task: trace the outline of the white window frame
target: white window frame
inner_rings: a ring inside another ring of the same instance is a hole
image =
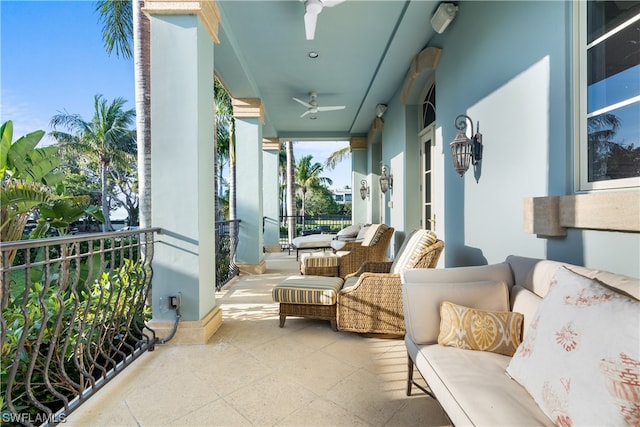
[[[575,101],[575,127],[574,131],[577,136],[575,151],[575,188],[576,192],[588,192],[598,190],[609,190],[640,187],[640,177],[590,182],[588,180],[588,157],[587,153],[588,147],[587,124],[588,120],[587,113],[587,14],[587,1],[574,2],[574,19],[575,27],[574,50],[575,54],[574,63],[575,76],[574,80],[575,84],[574,93],[576,94]],[[622,28],[619,27],[609,32],[599,39],[614,34]],[[611,109],[620,105],[612,105],[606,109]],[[601,109],[598,113],[606,112]]]

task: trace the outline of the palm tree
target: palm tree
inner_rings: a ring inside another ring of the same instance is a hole
[[[351,151],[350,150],[350,146],[347,146],[334,152],[330,154],[325,163],[325,167],[329,170],[333,170],[338,164],[350,156]]]
[[[229,205],[230,219],[235,219],[236,212],[235,205],[235,120],[233,116],[233,110],[231,98],[229,94],[217,77],[214,81],[214,93],[216,109],[215,119],[216,137],[216,151],[219,171],[218,198],[222,200],[223,196],[222,176],[224,164],[219,159],[227,159],[229,163]]]
[[[286,209],[286,199],[287,201],[286,192],[287,168],[287,163],[286,144],[280,143],[280,149],[278,155],[278,160],[279,164],[278,168],[279,174],[279,192],[280,212],[282,216],[283,226],[285,225],[283,218],[287,216]]]
[[[150,25],[149,18],[141,11],[145,0],[99,0],[96,6],[96,11],[100,14],[103,25],[102,33],[106,51],[110,54],[115,49],[116,54],[127,59],[132,57],[131,48],[131,40],[133,42],[137,144],[139,208],[139,221],[142,228],[151,226],[151,125],[150,102]]]
[[[289,140],[285,142],[286,152],[286,160],[287,164],[286,169],[286,187],[287,195],[286,199],[287,205],[287,215],[289,219],[288,227],[288,243],[290,249],[294,236],[295,226],[296,222],[294,217],[295,213],[295,167],[294,169],[295,162],[293,150],[293,142]]]
[[[302,194],[302,205],[301,214],[304,219],[305,211],[305,206],[306,194],[308,190],[316,188],[322,185],[330,185],[334,182],[329,178],[320,176],[324,169],[320,162],[312,163],[313,155],[308,155],[301,158],[298,164],[297,164],[295,173],[296,183]]]
[[[109,218],[109,203],[107,195],[109,167],[113,164],[125,167],[132,161],[136,153],[135,131],[128,129],[133,125],[135,118],[135,113],[134,109],[124,110],[125,99],[117,98],[110,103],[100,95],[95,95],[94,100],[94,116],[89,123],[76,114],[60,113],[53,117],[50,124],[53,129],[52,134],[61,144],[66,146],[80,155],[91,159],[99,165],[101,181],[101,197],[102,213],[105,219],[103,226],[103,231],[112,230]],[[58,127],[63,127],[67,132],[57,131]]]

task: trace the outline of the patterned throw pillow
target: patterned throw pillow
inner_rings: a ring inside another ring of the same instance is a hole
[[[513,355],[521,341],[522,333],[523,317],[521,313],[502,311],[488,311],[475,309],[455,304],[446,301],[441,304],[440,316],[441,315],[440,333],[437,340],[440,345],[472,350],[488,351],[509,356]]]
[[[541,302],[524,339],[507,368],[507,373],[528,391],[545,414],[558,425],[640,425],[640,302],[611,290],[596,281],[577,274],[561,266],[553,277],[549,291]]]

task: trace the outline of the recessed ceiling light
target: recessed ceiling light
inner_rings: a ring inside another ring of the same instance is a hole
[[[308,54],[309,58],[313,58],[312,59],[318,58],[319,55],[318,52],[314,51],[310,51]]]

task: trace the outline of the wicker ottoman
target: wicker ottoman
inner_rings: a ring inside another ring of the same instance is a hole
[[[325,254],[323,251],[318,253],[306,253],[301,256],[300,265],[300,270],[302,275],[327,276],[339,276],[339,259],[337,255],[333,254]]]
[[[284,327],[286,316],[290,316],[329,320],[333,329],[337,331],[336,320],[336,308],[337,294],[342,287],[344,281],[338,277],[300,276],[291,276],[275,286],[272,292],[273,300],[279,303],[280,328]]]

